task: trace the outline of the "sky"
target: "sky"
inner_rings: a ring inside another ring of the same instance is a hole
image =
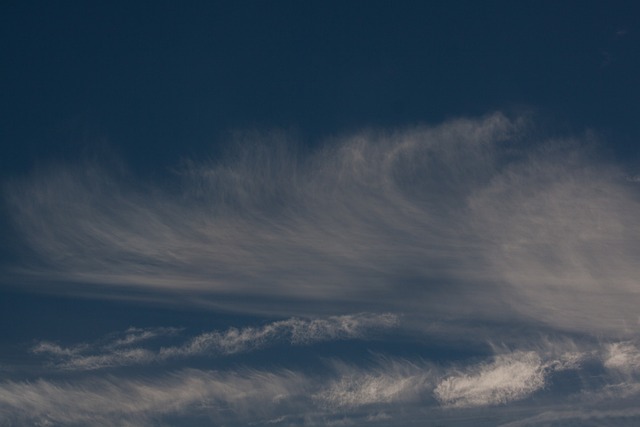
[[[0,6],[0,242],[0,426],[360,426],[499,426],[637,425],[640,421],[640,261],[640,5],[631,1],[501,1],[372,1],[67,2],[7,1]]]

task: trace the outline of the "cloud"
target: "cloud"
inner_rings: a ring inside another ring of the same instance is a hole
[[[180,328],[168,328],[164,327],[158,328],[138,328],[132,327],[126,330],[126,336],[114,340],[108,345],[115,348],[132,345],[141,342],[146,341],[163,336],[170,336],[175,335],[180,332]]]
[[[605,425],[628,426],[636,426],[640,417],[640,410],[633,408],[628,408],[623,410],[615,409],[604,409],[593,410],[585,407],[578,410],[556,410],[546,411],[534,416],[506,423],[500,424],[500,427],[523,427],[559,425]]]
[[[355,408],[367,405],[418,402],[432,389],[433,375],[430,369],[425,366],[420,366],[404,360],[383,360],[376,368],[363,369],[341,363],[335,363],[334,367],[341,375],[314,397],[322,406],[338,408]]]
[[[33,354],[44,355],[54,360],[54,364],[59,368],[74,370],[87,370],[152,362],[158,358],[153,351],[141,348],[131,347],[134,345],[162,337],[173,336],[177,335],[181,329],[175,328],[132,328],[126,330],[124,334],[107,337],[93,343],[81,343],[66,347],[47,341],[41,341],[31,348]]]
[[[357,367],[338,361],[329,362],[325,371],[311,375],[284,369],[269,371],[244,368],[227,371],[184,369],[151,377],[89,376],[66,380],[8,381],[0,382],[0,408],[9,424],[66,425],[157,425],[166,420],[180,420],[185,423],[200,421],[209,424],[213,422],[229,425],[265,424],[288,425],[328,425],[361,421],[385,425],[409,405],[418,405],[431,388],[430,371],[405,360],[380,359],[372,368]]]
[[[448,377],[438,384],[434,391],[436,397],[443,405],[455,407],[469,407],[501,404],[524,398],[545,386],[545,371],[540,357],[535,352],[519,353],[498,356],[494,362],[476,367],[470,373],[460,374]]]
[[[377,423],[384,425],[436,420],[448,425],[460,422],[460,418],[486,421],[487,425],[510,422],[514,425],[532,425],[576,419],[614,419],[625,416],[637,417],[636,406],[640,388],[636,379],[619,376],[619,365],[628,366],[628,362],[611,364],[622,354],[629,354],[629,348],[609,343],[601,346],[600,350],[557,354],[566,345],[552,346],[545,352],[540,344],[538,350],[518,350],[500,353],[483,360],[474,357],[444,364],[422,359],[413,360],[376,355],[370,360],[351,360],[331,359],[313,369],[299,368],[294,371],[281,368],[270,370],[243,367],[219,371],[188,369],[152,373],[153,369],[143,376],[106,375],[98,371],[76,372],[65,378],[58,371],[52,379],[43,378],[31,381],[0,381],[0,408],[8,425],[36,424],[45,425],[156,425],[177,420],[184,424],[213,421],[231,425],[264,424],[287,425],[315,425]],[[574,376],[576,389],[566,389],[563,382]],[[589,408],[590,416],[577,416],[578,408]]]
[[[246,136],[235,156],[213,162],[184,162],[178,172],[180,182],[170,188],[90,164],[73,167],[53,167],[4,186],[10,213],[32,255],[12,274],[21,285],[53,291],[59,286],[94,295],[159,299],[262,314],[319,316],[349,311],[400,312],[426,319],[542,324],[551,328],[595,334],[635,334],[640,298],[638,252],[640,248],[640,201],[637,186],[614,164],[601,160],[592,137],[545,139],[531,122],[498,113],[474,120],[458,119],[433,127],[418,127],[394,132],[368,131],[334,139],[313,153],[295,152],[278,136]]]
[[[292,318],[267,324],[261,327],[231,328],[223,332],[217,331],[206,332],[198,335],[177,346],[165,346],[155,349],[131,347],[135,344],[161,336],[174,335],[180,330],[176,328],[159,328],[147,329],[131,328],[127,330],[123,338],[116,338],[106,342],[93,344],[83,343],[66,348],[56,344],[44,341],[33,347],[32,351],[37,354],[46,354],[54,358],[56,367],[68,370],[88,370],[165,361],[172,359],[199,356],[217,356],[248,352],[283,342],[295,345],[307,345],[320,342],[350,339],[369,339],[386,330],[398,326],[399,320],[398,315],[361,313],[352,315],[334,316],[317,319],[308,319]]]
[[[292,344],[311,344],[317,342],[348,339],[366,338],[368,334],[374,333],[397,326],[399,322],[398,316],[391,314],[373,314],[363,313],[355,315],[332,316],[324,319],[317,319],[309,320],[293,318],[268,324],[260,328],[254,328],[250,327],[241,329],[232,328],[222,333],[216,331],[202,334],[195,337],[183,346],[162,348],[159,354],[161,358],[189,355],[214,354],[232,354],[254,350],[283,340]]]
[[[42,341],[36,345],[32,348],[32,352],[38,354],[48,354],[57,356],[62,357],[72,357],[81,353],[89,348],[87,344],[81,344],[76,346],[70,347],[63,347],[57,344],[45,341]]]
[[[555,355],[553,351],[549,352],[523,351],[518,350],[513,352],[498,354],[489,362],[449,369],[434,389],[434,394],[437,400],[446,407],[461,408],[478,407],[503,404],[524,399],[547,386],[549,378],[555,373],[563,371],[580,369],[587,356],[581,352],[566,352],[561,355]]]
[[[632,342],[620,342],[609,344],[606,349],[606,354],[604,358],[604,366],[607,368],[629,374],[636,373],[640,373],[640,351]]]
[[[0,382],[0,410],[9,424],[70,425],[157,425],[165,420],[179,420],[183,423],[201,421],[208,425],[212,422],[228,425],[266,424],[287,425],[328,425],[358,422],[387,424],[400,413],[421,404],[432,388],[431,371],[405,360],[380,359],[370,368],[359,367],[336,361],[330,362],[324,371],[313,375],[287,370],[264,371],[245,368],[227,371],[184,369],[151,377],[89,376],[66,380],[8,381]]]
[[[167,415],[198,416],[215,416],[220,420],[232,415],[236,420],[249,419],[268,415],[275,409],[282,409],[277,402],[303,395],[308,380],[292,372],[285,371],[278,373],[252,371],[224,373],[196,370],[182,370],[159,378],[147,379],[132,379],[112,377],[102,378],[93,377],[73,382],[55,382],[43,380],[32,382],[0,382],[0,407],[9,425],[34,422],[38,425],[155,425],[154,421]]]

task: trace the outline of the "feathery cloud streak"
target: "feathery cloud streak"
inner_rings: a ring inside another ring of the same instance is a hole
[[[271,371],[248,369],[221,371],[181,369],[154,376],[126,377],[110,375],[92,375],[66,380],[0,381],[0,410],[5,416],[0,425],[36,423],[59,425],[154,425],[173,416],[185,421],[216,422],[234,424],[317,425],[340,420],[388,424],[390,420],[397,422],[451,417],[455,420],[461,409],[472,419],[475,409],[493,408],[491,414],[482,411],[482,418],[495,425],[498,420],[512,420],[515,425],[534,425],[556,420],[638,416],[634,402],[640,394],[640,383],[638,379],[618,384],[616,372],[602,372],[597,382],[586,381],[597,372],[592,365],[606,366],[610,357],[605,349],[599,354],[566,355],[558,357],[542,352],[518,351],[496,355],[488,360],[444,366],[421,360],[412,362],[405,359],[380,358],[366,367],[338,361],[330,361],[323,372],[314,374],[288,370]],[[554,377],[566,371],[582,376],[581,387],[568,397],[555,388]],[[547,399],[553,403],[538,403],[535,399]],[[578,415],[577,408],[590,408]]]
[[[77,283],[85,290],[110,286],[126,297],[131,287],[162,295],[177,292],[235,310],[284,314],[341,312],[347,305],[352,310],[398,312],[448,318],[501,320],[508,319],[541,322],[557,328],[589,332],[632,333],[638,322],[636,308],[640,302],[640,264],[635,261],[640,247],[640,188],[614,165],[599,160],[588,139],[534,140],[531,124],[496,114],[477,120],[456,120],[431,128],[417,128],[399,132],[365,132],[333,141],[315,153],[297,155],[275,136],[266,142],[255,139],[235,158],[216,163],[186,163],[181,171],[181,191],[171,191],[90,165],[73,168],[53,168],[5,186],[11,212],[35,258],[21,267],[22,276]]]
[[[231,328],[223,332],[213,331],[200,334],[177,346],[161,347],[156,349],[150,348],[132,347],[141,341],[162,335],[174,335],[178,330],[174,328],[137,329],[130,328],[124,338],[118,338],[103,344],[82,343],[69,347],[62,347],[56,344],[44,341],[33,347],[32,352],[46,355],[53,359],[57,368],[68,370],[87,370],[159,362],[173,359],[197,356],[218,356],[249,352],[282,342],[286,342],[295,345],[307,345],[319,342],[350,339],[366,339],[398,325],[399,321],[397,316],[389,314],[377,315],[362,313],[357,315],[332,316],[327,318],[310,320],[293,318],[268,324],[261,327]]]

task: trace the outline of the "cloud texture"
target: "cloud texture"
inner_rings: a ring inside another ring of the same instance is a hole
[[[0,411],[7,416],[0,425],[156,425],[176,419],[205,424],[312,425],[461,423],[486,419],[488,425],[548,425],[557,423],[636,420],[640,386],[640,346],[637,332],[640,301],[640,189],[636,170],[629,174],[599,152],[597,138],[590,136],[548,138],[526,118],[510,119],[499,113],[476,119],[458,119],[436,126],[390,131],[371,130],[336,138],[313,150],[297,148],[279,134],[244,134],[236,151],[221,160],[184,161],[175,169],[174,181],[150,182],[122,170],[92,163],[51,167],[5,184],[6,207],[24,242],[24,257],[6,275],[14,285],[46,292],[173,303],[261,316],[264,322],[256,326],[184,334],[181,328],[135,328],[94,341],[65,346],[47,339],[32,346],[30,356],[43,364],[41,379],[0,381]],[[388,339],[385,355],[362,344],[371,358],[355,360],[345,347],[326,345],[337,353],[327,358],[303,355],[315,363],[288,369],[286,356],[277,367],[258,364],[260,352],[271,346],[325,345],[338,340]],[[223,370],[214,363],[217,357],[255,362]],[[122,374],[130,364],[149,374],[134,377]],[[198,369],[189,364],[200,357]]]
[[[610,343],[578,354],[553,355],[553,351],[512,351],[474,362],[470,360],[444,365],[421,359],[411,361],[404,358],[376,357],[372,360],[355,364],[337,359],[329,360],[321,371],[239,368],[216,370],[185,368],[172,369],[159,374],[131,375],[85,375],[68,379],[39,379],[32,381],[0,381],[0,410],[4,415],[0,425],[157,425],[175,419],[191,424],[324,425],[339,422],[353,424],[423,423],[427,420],[456,424],[464,416],[478,424],[484,419],[487,425],[497,425],[499,421],[514,425],[547,425],[551,422],[638,419],[635,403],[640,395],[640,377],[620,377],[620,368],[633,367],[633,361],[612,364],[611,358],[629,351],[629,343]],[[567,372],[579,379],[580,387],[567,394],[561,381]]]
[[[146,341],[159,336],[177,334],[178,328],[137,329],[131,327],[123,338],[116,338],[103,343],[82,343],[67,347],[45,341],[40,342],[32,348],[32,353],[45,355],[52,359],[55,367],[66,370],[88,370],[151,363],[197,356],[214,357],[249,352],[284,342],[293,345],[306,345],[328,341],[371,338],[380,333],[398,326],[399,320],[397,316],[389,314],[374,315],[362,313],[355,315],[334,316],[312,320],[293,318],[267,324],[261,327],[231,328],[225,331],[210,331],[195,336],[178,345],[173,346],[147,347],[137,346],[142,341]]]
[[[171,190],[96,166],[55,167],[5,186],[11,213],[33,255],[17,273],[40,280],[77,283],[82,292],[90,293],[107,287],[125,298],[131,289],[165,295],[177,292],[221,307],[250,312],[337,312],[345,305],[371,311],[429,312],[434,316],[533,319],[556,327],[585,331],[626,331],[639,323],[635,309],[640,301],[640,263],[635,262],[640,245],[639,186],[613,165],[599,160],[591,140],[535,138],[532,124],[496,114],[477,120],[455,120],[436,127],[390,132],[365,132],[337,139],[312,153],[297,153],[277,136],[246,136],[236,155],[217,162],[185,162],[179,170],[180,186]]]

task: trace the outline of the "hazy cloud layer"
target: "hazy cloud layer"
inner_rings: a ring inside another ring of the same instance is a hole
[[[199,415],[221,415],[230,410],[236,418],[249,418],[271,412],[279,400],[288,399],[305,392],[308,380],[290,372],[275,374],[264,372],[222,373],[194,370],[184,370],[156,379],[130,379],[113,377],[101,378],[94,377],[73,383],[40,380],[32,383],[5,382],[0,387],[0,407],[7,416],[4,422],[21,424],[32,420],[42,425],[152,425],[154,420],[166,415],[177,414],[192,411]]]
[[[395,132],[366,132],[338,139],[312,154],[294,152],[279,136],[246,136],[237,155],[220,162],[185,162],[180,169],[181,190],[173,191],[92,165],[51,168],[5,186],[12,215],[35,258],[22,267],[21,276],[80,283],[86,293],[91,285],[130,286],[144,290],[214,297],[217,305],[240,310],[288,312],[341,310],[343,302],[363,310],[404,311],[462,318],[524,318],[574,330],[630,332],[638,325],[636,309],[640,301],[638,252],[640,248],[639,186],[611,164],[600,161],[590,138],[537,140],[529,136],[534,125],[496,114],[477,120],[455,120],[433,128],[418,128]]]

